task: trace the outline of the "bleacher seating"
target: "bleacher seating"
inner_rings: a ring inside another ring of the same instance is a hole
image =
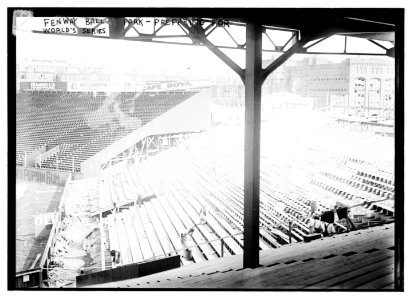
[[[260,267],[252,269],[243,269],[242,260],[242,255],[227,257],[190,266],[185,266],[172,270],[139,278],[88,286],[94,288],[132,288],[175,289],[179,288],[202,289],[265,289],[284,290],[307,289],[336,290],[353,289],[361,290],[365,289],[392,290],[394,286],[394,225],[388,225],[370,228],[360,232],[352,232],[332,237],[334,238],[316,240],[309,243],[301,243],[289,245],[276,249],[260,251]]]
[[[17,142],[16,165],[24,165],[24,157],[43,146],[50,148],[60,145],[60,151],[41,163],[40,167],[80,172],[80,163],[97,153],[119,139],[127,135],[139,127],[144,125],[195,94],[195,92],[177,92],[143,93],[139,94],[131,93],[123,93],[109,97],[105,96],[94,96],[89,93],[22,92],[17,94]]]
[[[194,262],[214,259],[223,256],[243,254],[243,191],[241,187],[243,180],[241,169],[240,140],[235,143],[223,143],[223,130],[217,134],[212,131],[195,136],[178,147],[170,149],[135,165],[129,166],[114,176],[116,184],[109,184],[117,192],[110,197],[121,199],[116,201],[124,202],[145,193],[153,193],[157,196],[149,201],[124,211],[117,216],[123,223],[116,223],[122,233],[116,236],[127,237],[126,245],[139,244],[140,254],[136,253],[132,256],[143,260],[162,256],[181,249],[180,234],[186,232],[190,227],[195,229],[187,243],[191,247]],[[305,180],[295,181],[293,176],[300,172],[282,165],[273,163],[269,154],[263,151],[261,166],[261,215],[260,246],[261,250],[280,247],[289,243],[289,223],[292,222],[292,242],[302,241],[309,232],[307,216],[310,210],[310,203],[314,200],[319,200],[319,211],[325,211],[333,208],[333,203],[340,202],[351,206],[365,200],[374,201],[388,195],[394,200],[394,187],[381,178],[369,178],[359,175],[361,170],[374,171],[368,162],[361,168],[365,162],[332,154],[327,155],[316,149],[305,149],[304,159],[289,158],[287,163],[309,175]],[[360,207],[352,209],[352,220],[359,228],[391,221],[394,207],[387,204],[384,211],[377,212],[375,207]],[[198,213],[203,206],[208,210],[207,223],[200,225]],[[232,236],[224,239],[224,251],[222,255],[220,238]],[[123,246],[128,253],[132,246]],[[128,255],[127,263],[133,262]],[[135,227],[135,232],[129,230]]]
[[[243,212],[244,208],[243,177],[243,137],[238,129],[227,126],[220,126],[192,136],[174,147],[132,165],[128,164],[111,171],[109,167],[94,182],[93,188],[98,197],[97,201],[93,198],[95,207],[91,211],[101,212],[114,209],[114,202],[120,211],[100,219],[101,251],[101,267],[112,268],[109,249],[121,251],[121,264],[128,264],[160,258],[172,254],[180,253],[182,265],[233,257],[243,254]],[[260,205],[260,225],[259,242],[260,250],[288,248],[290,234],[292,244],[302,241],[309,232],[308,217],[312,201],[318,201],[318,213],[333,209],[334,205],[358,206],[351,209],[352,221],[359,229],[394,221],[394,180],[391,161],[368,160],[354,156],[355,151],[345,154],[337,150],[338,145],[359,142],[359,136],[355,134],[351,137],[347,134],[338,136],[333,147],[311,138],[291,151],[263,144],[261,148]],[[185,257],[180,236],[191,228],[195,229],[186,242],[192,253],[192,261]],[[200,221],[199,212],[203,207],[207,210],[206,224]],[[365,135],[366,143],[373,145],[382,140]],[[139,201],[141,195],[154,194],[153,198],[143,202]],[[360,205],[365,201],[385,200],[374,204]],[[325,131],[329,144],[333,144],[332,135]],[[340,228],[344,230],[346,223],[341,223]],[[272,139],[280,139],[272,133]],[[224,238],[222,246],[220,238]]]

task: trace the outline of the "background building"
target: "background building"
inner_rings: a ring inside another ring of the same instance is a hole
[[[291,92],[304,96],[312,98],[314,103],[314,109],[328,111],[333,111],[345,114],[369,118],[374,117],[389,119],[394,118],[394,66],[393,62],[385,59],[373,58],[350,58],[338,63],[332,63],[324,61],[319,61],[315,58],[310,59],[304,59],[297,64],[286,68],[286,89]]]
[[[309,107],[321,111],[332,111],[343,114],[369,118],[390,119],[394,118],[394,66],[393,61],[379,58],[350,58],[338,63],[332,62],[320,56],[314,56],[298,60],[290,60],[279,68],[268,77],[262,88],[263,99],[272,98],[267,95],[285,92],[295,94],[306,98]],[[220,77],[211,85],[211,95],[215,104],[231,107],[244,107],[245,89],[239,78],[228,78]],[[262,61],[265,68],[275,57],[270,60]]]
[[[87,92],[94,93],[117,92],[136,92],[142,90],[147,83],[170,81],[186,81],[192,79],[187,76],[182,76],[175,74],[145,75],[143,71],[130,65],[127,69],[117,67],[92,64],[86,62],[80,63],[72,63],[67,61],[59,60],[45,59],[41,60],[19,59],[16,68],[16,75],[17,91],[45,91],[68,92]]]

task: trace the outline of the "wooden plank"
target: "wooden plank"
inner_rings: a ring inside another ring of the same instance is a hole
[[[177,214],[175,210],[175,209],[179,207],[167,197],[169,196],[161,190],[161,192],[157,195],[159,199],[163,200],[161,202],[167,212],[168,216],[170,216],[170,219],[176,228],[179,234],[187,231],[187,228],[181,220],[181,218],[180,220],[181,214]],[[187,241],[187,245],[192,247],[189,248],[192,250],[192,254],[196,262],[199,262],[204,260],[204,258],[200,250],[196,247],[195,248],[195,243],[192,239],[188,239]],[[147,174],[154,170],[151,170],[147,169]]]
[[[395,288],[394,283],[391,283],[387,285],[381,288],[384,290],[394,290]]]
[[[145,160],[139,165],[138,172],[136,168],[134,168],[134,172],[142,185],[144,187],[145,193],[156,193],[156,192],[152,184],[148,179],[147,172],[147,161]]]
[[[122,204],[127,202],[127,199],[125,197],[123,187],[121,183],[122,182],[119,182],[120,184],[121,185],[113,184],[113,187],[112,187],[117,200],[117,205],[120,206]],[[117,182],[118,184],[118,181]]]
[[[168,253],[175,249],[173,248],[172,243],[170,239],[165,231],[161,222],[151,201],[148,202],[144,204],[144,205],[146,209],[153,224],[153,225],[162,247],[165,253]]]
[[[124,264],[128,264],[132,263],[132,257],[131,250],[129,244],[127,233],[125,228],[124,225],[122,213],[118,213],[120,214],[114,214],[114,220],[115,220],[118,233],[119,244],[121,249],[121,257],[123,258],[123,262]]]
[[[152,250],[144,227],[139,214],[138,209],[139,208],[135,207],[131,209],[130,210],[135,230],[137,234],[139,243],[140,245],[144,260],[155,257],[154,256],[154,254]]]
[[[240,286],[245,283],[249,286],[255,286],[261,284],[262,286],[283,287],[287,284],[289,284],[289,288],[296,288],[298,282],[302,282],[305,287],[307,281],[312,279],[317,280],[321,277],[327,278],[330,276],[328,272],[323,272],[328,267],[336,267],[335,259],[343,261],[357,261],[357,256],[344,257],[334,258],[326,260],[321,260],[326,255],[332,254],[332,250],[328,249],[329,251],[325,254],[327,250],[325,248],[321,254],[313,250],[310,254],[307,247],[300,247],[299,250],[300,256],[296,258],[294,251],[293,246],[288,246],[272,250],[265,252],[273,252],[269,256],[270,260],[266,261],[266,256],[261,258],[265,260],[264,264],[269,263],[285,262],[292,260],[299,260],[311,257],[315,257],[321,259],[320,265],[317,260],[315,260],[302,264],[298,264],[299,269],[295,269],[296,264],[286,265],[288,264],[282,264],[274,267],[274,269],[270,268],[261,268],[257,269],[257,276],[253,273],[251,271],[245,280],[238,275],[240,280],[244,280],[244,282],[233,283],[235,286]],[[235,277],[231,273],[230,277],[218,280],[222,287],[225,281],[232,283]],[[333,250],[340,250],[339,253],[344,253],[348,249],[352,249],[351,244],[344,249],[337,247],[333,248]],[[281,250],[282,254],[282,261],[276,254],[273,254],[279,250]],[[264,276],[264,273],[274,272],[275,276]],[[374,259],[374,255],[368,255],[369,259]],[[270,278],[269,281],[264,282],[264,278]],[[285,272],[279,272],[282,267]],[[370,241],[369,241],[370,245],[375,244]],[[283,252],[286,248],[288,248],[286,252]],[[252,276],[256,276],[253,280]],[[307,246],[309,244],[303,244]],[[333,252],[337,254],[339,252]]]
[[[353,272],[348,274],[350,279],[351,280],[346,280],[331,287],[337,289],[353,289],[363,284],[366,284],[372,281],[381,277],[390,276],[389,281],[394,280],[394,259],[392,258],[385,261],[379,262],[376,264],[369,266],[365,270],[363,269],[360,276]]]
[[[153,198],[152,200],[151,198],[151,203],[158,214],[160,220],[164,227],[165,231],[167,235],[171,241],[173,246],[173,250],[178,250],[175,254],[182,254],[180,257],[181,261],[183,265],[188,265],[193,263],[192,261],[188,260],[186,260],[182,255],[184,254],[180,251],[178,251],[183,248],[181,244],[179,235],[177,230],[171,221],[167,213],[165,208],[163,208],[158,198]]]
[[[319,276],[328,277],[331,275],[326,274],[326,267],[331,266],[335,268],[339,266],[333,258],[328,260],[325,260],[321,263],[311,261],[303,264],[299,264],[298,266],[305,266],[304,270],[294,270],[294,264],[288,265],[284,264],[269,268],[262,268],[251,270],[246,270],[243,272],[228,273],[229,275],[212,276],[211,281],[203,281],[202,284],[192,282],[186,283],[189,285],[196,286],[200,286],[204,288],[220,288],[229,287],[233,288],[238,287],[245,286],[257,288],[273,288],[300,289],[305,288],[306,284],[310,282],[315,283]],[[347,272],[351,271],[356,262],[356,259],[347,258],[343,261],[351,261],[351,265],[347,265]],[[312,266],[316,266],[321,264],[322,274],[311,270]],[[324,285],[316,286],[316,285],[311,288],[328,288]],[[290,260],[291,256],[287,258]]]
[[[267,229],[261,228],[260,231],[267,240],[277,248],[281,247],[281,244],[278,243],[266,230]],[[279,231],[277,230],[278,231],[273,231],[276,233]]]
[[[128,168],[126,168],[124,172],[125,177],[127,182],[128,182],[128,186],[133,199],[138,199],[138,197],[141,191],[138,191],[137,185],[136,184],[130,173],[130,169]]]
[[[130,189],[129,183],[126,177],[125,176],[124,172],[121,172],[120,175],[121,180],[121,184],[125,200],[125,202],[129,202],[134,200],[135,199]]]
[[[180,175],[184,177],[186,182],[190,182],[190,183],[183,187],[181,187],[181,189],[186,190],[190,188],[195,186],[193,182],[191,182],[190,178],[191,178],[195,175],[193,174],[189,174],[193,176],[183,176],[180,172]],[[181,166],[182,162],[178,163],[175,163],[170,169],[174,170],[178,169],[178,166]],[[239,252],[240,252],[237,247],[234,246],[236,245],[231,245],[232,249],[236,249],[238,253]],[[166,160],[167,162],[172,161],[178,161],[173,158]],[[180,176],[175,176],[175,180],[181,179],[180,178]],[[209,221],[212,222],[211,218]],[[187,172],[189,172],[188,169]],[[227,242],[230,243],[230,242],[231,241]],[[164,162],[165,163],[165,159]],[[175,181],[174,182],[175,184]],[[192,192],[192,189],[191,190]]]
[[[216,193],[215,197],[222,200],[222,201],[226,206],[226,207],[230,207],[232,203],[236,208],[237,203],[232,199],[232,195],[227,195],[224,193],[220,194],[221,185],[216,181],[209,185],[207,180],[206,180],[202,182],[203,187],[205,185],[208,190],[204,193],[210,194],[214,194]],[[265,240],[260,239],[260,247],[264,250],[272,248],[264,241]],[[238,253],[243,253],[243,252],[242,248],[235,247],[234,245],[230,245],[235,248],[230,248],[232,249],[236,249]],[[226,199],[227,197],[233,201],[235,202],[225,203],[222,199]],[[241,215],[243,210],[243,207],[239,207],[239,212],[238,210],[237,214]],[[198,174],[203,173],[203,170],[195,170],[198,172],[194,172]],[[191,183],[188,187],[196,187],[195,183]],[[192,173],[192,178],[197,175],[193,174]],[[219,189],[214,189],[216,188],[214,187],[219,187]],[[240,238],[239,236],[236,238]],[[224,186],[223,189],[225,188]]]
[[[117,198],[115,194],[113,184],[112,186],[112,181],[111,177],[108,177],[107,184],[107,190],[108,194],[107,194],[110,200],[109,203],[109,204],[112,208],[114,202],[118,202]]]
[[[131,177],[132,177],[136,186],[140,188],[141,191],[139,192],[142,194],[144,194],[148,192],[145,187],[145,186],[137,174],[137,169],[136,171],[137,166],[140,166],[140,164],[134,166],[129,168]]]
[[[159,241],[152,223],[151,220],[148,215],[145,208],[145,204],[138,209],[138,211],[140,214],[141,220],[146,231],[149,242],[154,253],[155,257],[163,257],[164,253],[164,250],[163,250]]]
[[[104,186],[104,184],[102,180],[99,180],[98,182],[98,186],[99,204],[99,210],[100,210],[106,207],[105,200],[105,196],[103,184]]]
[[[130,247],[132,255],[132,262],[134,263],[139,262],[143,260],[143,256],[140,247],[137,235],[134,228],[131,215],[129,210],[124,210],[122,213],[125,223],[125,228],[127,232]]]
[[[384,266],[392,263],[392,253],[387,252],[383,253],[383,252],[379,255],[375,255],[371,254],[361,259],[351,259],[352,263],[347,265],[336,265],[332,267],[331,265],[324,265],[325,267],[329,267],[326,276],[315,276],[312,278],[305,278],[301,284],[302,288],[306,288],[308,289],[312,288],[316,289],[321,288],[338,288],[345,288],[348,286],[341,283],[345,280],[355,276],[359,274],[365,274],[370,275],[374,271]]]
[[[210,185],[208,189],[208,193],[215,194],[216,192],[216,197],[224,202],[224,199],[228,199],[232,202],[226,204],[226,207],[238,207],[238,214],[242,215],[243,208],[243,204],[240,204],[240,201],[235,198],[232,194],[226,194],[226,190],[227,186],[231,185],[232,183],[227,182],[222,186],[221,182],[213,180],[206,174],[201,176],[202,178],[203,184],[208,185],[208,181]],[[167,161],[174,162],[173,170],[182,164],[186,163],[182,157],[177,157],[181,159],[177,163],[175,158],[169,160]],[[266,250],[272,248],[260,237],[260,246],[262,250]],[[198,169],[193,172],[190,177],[198,176],[198,174],[203,174],[202,170]],[[268,240],[273,238],[266,232],[260,232]],[[190,163],[195,164],[195,161],[190,161]],[[195,186],[193,183],[189,186]]]
[[[113,219],[113,215],[108,215],[107,219],[108,223],[108,227],[110,244],[110,250],[114,250],[121,251],[118,240],[117,234],[116,225]],[[120,259],[122,262],[122,258],[120,255]],[[112,258],[111,261],[112,263]]]
[[[101,219],[100,220],[99,224],[100,234],[100,239],[101,247],[100,251],[101,263],[101,268],[103,272],[105,269],[105,233],[103,226],[103,223]]]
[[[109,182],[110,180],[110,178],[108,176],[104,178],[104,183],[103,187],[104,191],[104,203],[105,207],[110,208],[112,208],[113,204],[111,196],[111,191]]]
[[[394,287],[394,271],[390,272],[386,275],[373,280],[367,283],[356,287],[356,289],[385,289],[386,285],[387,286],[393,285],[392,290]],[[375,277],[373,274],[370,276]]]
[[[38,253],[35,258],[29,269],[33,269],[36,265],[38,261],[42,255],[41,253]]]
[[[171,221],[167,213],[165,208],[162,207],[161,202],[158,198],[157,198],[150,201],[155,210],[158,214],[159,219],[163,225],[164,228],[167,234],[167,235],[172,242],[174,249],[181,249],[182,247],[179,236],[178,237],[178,232],[177,230]]]
[[[218,264],[219,270],[224,271],[234,268],[237,269],[241,268],[242,260],[241,256],[231,256],[226,258],[213,260],[203,263],[186,266],[177,270],[172,270],[168,271],[163,274],[157,274],[157,276],[152,276],[133,281],[129,281],[127,284],[135,287],[138,282],[138,288],[170,287],[176,288],[181,287],[197,287],[186,283],[189,282],[202,276],[211,277],[204,274],[213,273],[215,270],[215,264]],[[232,272],[228,272],[223,276],[228,276]],[[217,273],[212,276],[213,277],[220,273]],[[146,284],[147,280],[150,284]],[[156,282],[160,280],[160,284]]]
[[[193,218],[197,217],[199,222],[198,214],[194,210],[186,199],[187,194],[189,194],[182,186],[181,188],[184,192],[178,192],[170,187],[164,184],[172,178],[166,178],[162,185],[163,188],[170,188],[164,192],[173,195],[174,200],[174,208],[176,207],[179,212],[180,217],[184,220],[185,225],[191,228],[195,226]],[[203,231],[200,227],[197,226],[197,231],[194,231],[193,236],[197,244],[205,242],[207,237],[212,239],[209,232],[207,230]],[[199,247],[202,248],[202,252],[206,255],[208,259],[216,258],[215,249],[212,249],[209,244],[204,244]],[[165,168],[164,172],[160,172],[160,177],[164,178],[167,175],[172,175],[166,172],[170,169]],[[182,174],[178,174],[178,176],[172,176],[175,178],[183,178]],[[178,183],[174,181],[172,186],[177,187]]]
[[[328,276],[325,266],[322,268],[322,272],[320,273],[311,270],[316,265],[324,266],[328,265],[333,266],[337,265],[334,259],[316,261],[310,261],[305,263],[301,261],[291,264],[281,264],[273,267],[265,268],[260,268],[252,270],[248,269],[244,272],[231,272],[226,274],[218,274],[211,277],[213,278],[201,278],[197,280],[187,281],[186,284],[192,284],[193,286],[212,287],[227,287],[225,286],[236,287],[246,286],[253,287],[286,288],[294,289],[303,284],[304,278],[302,277],[316,277],[320,275]],[[284,261],[289,261],[293,259],[293,256],[288,255]],[[344,260],[345,261],[355,261],[351,257]],[[214,282],[218,285],[213,285]]]
[[[208,222],[212,229],[216,231],[217,232],[219,236],[226,236],[230,234],[231,233],[226,232],[215,220],[213,215],[209,215],[207,219]],[[224,241],[228,246],[235,254],[235,255],[242,254],[243,254],[243,249],[232,239],[234,238],[225,238]]]

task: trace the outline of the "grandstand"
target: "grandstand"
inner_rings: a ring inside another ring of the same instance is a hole
[[[50,156],[37,162],[37,167],[69,171],[80,172],[80,164],[87,159],[121,138],[125,136],[194,95],[197,92],[172,92],[119,93],[109,96],[95,96],[91,93],[49,92],[23,92],[17,94],[17,146],[16,161],[17,165],[24,165],[26,157],[43,147],[48,151],[56,147],[59,149]]]
[[[70,181],[65,189],[63,226],[57,236],[48,265],[52,267],[48,275],[48,287],[74,287],[79,265],[83,265],[82,276],[113,269],[110,250],[115,249],[121,253],[120,267],[152,261],[177,255],[182,266],[226,259],[242,256],[244,251],[244,230],[243,151],[243,125],[237,124],[219,124],[208,130],[186,136],[173,146],[153,156],[145,156],[110,167],[91,178]],[[310,235],[309,218],[312,201],[319,201],[318,214],[330,210],[336,205],[350,207],[351,220],[357,229],[394,222],[395,197],[393,167],[394,140],[390,137],[378,135],[373,132],[359,131],[353,126],[338,127],[335,120],[317,112],[279,110],[273,111],[269,120],[262,122],[262,135],[260,193],[259,247],[263,257],[270,251],[303,242]],[[41,168],[57,168],[70,170],[70,155],[75,155],[78,162],[101,151],[117,139],[140,128],[193,95],[195,92],[120,94],[112,96],[61,93],[19,93],[23,113],[19,113],[18,122],[20,149],[36,149],[44,143],[50,147],[59,145],[59,151],[41,162]],[[337,232],[348,232],[349,224],[345,221],[335,223]],[[33,98],[43,95],[50,102],[47,106],[42,101],[33,109]],[[183,244],[180,236],[191,228],[193,232]],[[78,264],[73,264],[70,251],[83,254],[77,258]],[[205,208],[207,212],[206,222],[201,222],[200,211]],[[192,257],[186,255],[185,246],[190,249]],[[115,131],[115,135],[107,136],[108,129]],[[58,111],[56,119],[48,119]],[[383,151],[370,151],[375,147]],[[279,130],[284,125],[288,131]]]
[[[91,274],[113,268],[109,250],[116,249],[121,253],[121,266],[155,260],[179,254],[182,266],[216,260],[243,256],[243,196],[241,168],[243,158],[240,149],[242,143],[241,126],[233,125],[219,125],[205,132],[196,134],[185,140],[177,146],[133,164],[125,164],[104,170],[101,175],[91,180],[77,180],[70,183],[65,210],[70,219],[74,216],[95,217],[91,222],[94,232],[87,240],[92,240],[89,254],[93,257],[91,265],[84,265],[84,274]],[[329,144],[307,137],[304,144],[296,137],[292,139],[280,132],[270,132],[276,143],[282,145],[299,145],[295,151],[289,152],[284,148],[274,151],[268,142],[261,150],[261,208],[259,246],[262,252],[300,244],[309,234],[309,214],[312,201],[319,201],[319,212],[324,212],[338,205],[351,207],[351,219],[357,229],[362,229],[394,222],[394,178],[391,165],[386,158],[392,154],[384,151],[384,156],[366,160],[357,158],[367,151],[366,147],[385,147],[393,139],[363,132],[330,127],[326,125],[317,126],[312,134],[326,136],[335,151],[329,151]],[[180,235],[191,228],[195,229],[187,240],[187,246],[192,252],[192,259],[186,257]],[[345,148],[344,156],[337,152],[337,141],[352,146]],[[338,232],[347,232],[348,224],[341,221],[336,223]],[[206,223],[202,223],[199,216],[200,208],[207,208]],[[358,152],[356,146],[361,138],[365,141]],[[265,122],[262,129],[268,129],[272,124]],[[112,207],[118,207],[119,211],[115,213]]]

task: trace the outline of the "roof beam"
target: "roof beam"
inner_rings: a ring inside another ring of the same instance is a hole
[[[307,33],[306,35],[302,36],[302,38],[293,45],[279,57],[264,69],[262,70],[260,78],[263,83],[269,75],[289,59],[295,53],[303,51],[303,47],[309,42],[316,39],[321,38],[326,38],[333,34],[329,31],[325,31],[319,30],[319,31]]]
[[[193,40],[194,44],[197,43],[201,43],[209,49],[213,53],[232,69],[233,71],[237,73],[243,82],[245,81],[245,70],[241,68],[230,58],[216,46],[214,45],[206,38],[205,31],[200,25],[193,25],[189,26],[186,24],[180,24],[189,32],[190,36],[189,37]]]
[[[395,47],[394,47],[390,49],[389,48],[386,52],[386,55],[390,57],[395,58]]]
[[[373,40],[388,41],[394,43],[395,39],[395,35],[394,31],[389,31],[391,32],[372,32],[352,33],[340,33],[339,35],[347,36],[351,37],[368,39]]]

